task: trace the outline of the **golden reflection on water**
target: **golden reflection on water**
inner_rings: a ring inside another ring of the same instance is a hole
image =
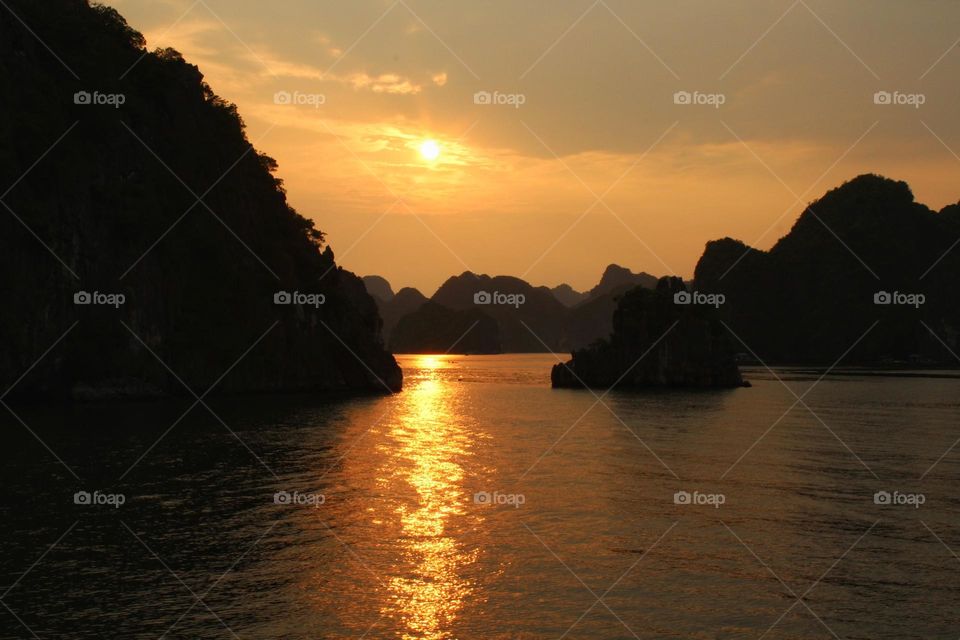
[[[442,356],[423,356],[414,363],[418,374],[401,395],[400,414],[390,430],[386,464],[378,472],[377,483],[383,490],[407,496],[394,511],[400,520],[400,572],[388,580],[390,598],[381,612],[399,621],[405,629],[402,637],[406,640],[440,640],[452,637],[450,629],[472,590],[471,583],[463,577],[463,568],[476,560],[477,551],[467,552],[451,527],[453,520],[463,520],[468,499],[462,485],[465,473],[460,463],[471,454],[471,444],[463,413],[457,410],[458,392],[457,387],[442,379],[438,371],[446,365]]]

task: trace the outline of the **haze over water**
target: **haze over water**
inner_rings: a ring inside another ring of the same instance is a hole
[[[825,638],[955,638],[960,562],[948,547],[957,548],[956,455],[947,455],[960,407],[956,379],[847,376],[817,379],[797,371],[777,372],[810,410],[768,372],[749,371],[754,388],[712,392],[606,394],[549,389],[550,355],[400,357],[407,378],[402,394],[322,403],[301,398],[221,399],[211,405],[240,438],[198,409],[137,462],[185,407],[171,403],[24,409],[21,414],[84,480],[79,484],[23,430],[5,429],[2,515],[4,603],[42,637],[291,638]],[[122,506],[73,504],[78,489],[123,493]],[[924,497],[921,505],[875,505],[877,490]],[[22,638],[22,628],[6,615],[0,638]],[[675,493],[686,492],[706,504],[676,504]]]

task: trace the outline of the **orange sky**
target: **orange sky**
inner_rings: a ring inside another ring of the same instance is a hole
[[[113,0],[112,4],[155,46],[173,46],[199,67],[218,94],[238,104],[255,146],[278,160],[291,204],[325,231],[341,265],[360,274],[382,274],[397,288],[414,285],[429,295],[448,276],[465,270],[523,276],[534,284],[592,286],[608,262],[638,270],[689,277],[708,239],[730,236],[765,249],[788,230],[804,204],[859,173],[873,171],[910,182],[919,200],[937,209],[960,198],[960,124],[955,115],[960,96],[960,3],[950,1],[702,0],[541,0],[473,2],[382,0],[256,2],[240,0]],[[418,151],[425,140],[437,140],[440,156],[430,162]],[[876,104],[878,90],[905,104]],[[484,91],[498,96],[487,105],[474,97]]]

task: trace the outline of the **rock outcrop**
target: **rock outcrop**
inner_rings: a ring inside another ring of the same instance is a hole
[[[288,205],[275,161],[252,148],[236,107],[214,94],[199,70],[171,49],[147,53],[144,40],[114,9],[80,0],[11,0],[0,13],[0,168],[6,208],[0,209],[0,293],[5,303],[0,316],[0,379],[16,384],[13,395],[102,398],[201,392],[256,392],[301,390],[383,391],[399,389],[403,374],[382,345],[378,310],[360,278],[338,267],[322,233]]]
[[[676,304],[675,294],[688,291],[681,279],[675,278],[662,278],[654,291],[639,286],[621,296],[613,318],[613,332],[609,339],[600,341],[589,347],[573,352],[571,360],[554,366],[551,376],[553,387],[594,388],[696,387],[703,388],[724,388],[745,386],[734,359],[734,347],[728,334],[720,322],[713,307],[695,304]]]
[[[830,366],[843,355],[842,365],[925,364],[956,363],[953,354],[960,350],[960,298],[956,295],[960,269],[960,207],[952,204],[938,213],[915,201],[908,184],[875,175],[862,175],[826,193],[806,208],[789,232],[768,251],[757,250],[730,238],[709,242],[695,270],[694,285],[699,292],[721,293],[727,298],[720,315],[763,362]]]

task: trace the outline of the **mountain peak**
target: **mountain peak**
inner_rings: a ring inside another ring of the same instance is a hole
[[[659,280],[654,276],[644,272],[634,273],[628,268],[612,263],[607,266],[598,284],[588,292],[588,297],[594,297],[608,293],[625,286],[643,286],[647,288],[654,288]]]
[[[391,285],[387,279],[377,275],[366,275],[362,279],[368,293],[373,296],[383,301],[390,301],[395,295]]]
[[[573,289],[569,284],[563,283],[552,288],[551,291],[555,298],[567,307],[572,307],[587,299],[587,294]]]
[[[872,199],[881,199],[885,202],[914,203],[914,196],[910,187],[905,181],[895,180],[875,173],[867,173],[858,176],[829,191],[825,194],[824,199],[832,196],[853,194]]]
[[[606,268],[601,278],[615,277],[620,274],[629,274],[632,272],[627,268],[614,263],[610,263]]]

